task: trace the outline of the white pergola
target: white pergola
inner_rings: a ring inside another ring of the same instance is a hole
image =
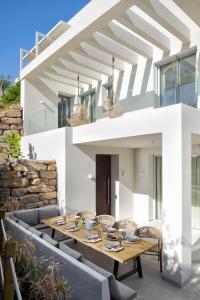
[[[65,86],[65,90],[69,87],[69,94],[76,94],[76,82],[77,74],[80,74],[81,86],[84,89],[88,89],[92,85],[96,86],[98,81],[102,81],[112,75],[112,55],[116,57],[115,69],[120,72],[124,71],[127,65],[137,65],[140,58],[147,60],[151,59],[155,62],[164,57],[190,47],[196,45],[199,38],[199,20],[196,13],[200,8],[200,4],[199,0],[195,0],[193,6],[186,1],[160,0],[114,0],[106,1],[92,0],[80,13],[68,22],[61,21],[46,35],[36,32],[36,45],[29,51],[25,50],[21,50],[21,80],[28,75],[28,78],[41,80],[49,89],[49,84],[57,82],[53,93],[57,94],[57,89],[60,85],[59,91]],[[25,61],[30,63],[23,69],[23,65]]]

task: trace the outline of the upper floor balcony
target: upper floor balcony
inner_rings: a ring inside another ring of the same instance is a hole
[[[32,50],[21,54],[22,103],[24,107],[25,134],[30,134],[66,126],[84,125],[106,117],[122,117],[123,113],[149,108],[155,108],[179,103],[183,103],[198,108],[198,99],[200,95],[199,72],[200,68],[199,53],[200,22],[184,3],[174,0],[167,1],[127,0],[108,1],[104,0],[93,0],[87,6],[68,22],[59,22],[46,36],[36,32],[36,45]]]

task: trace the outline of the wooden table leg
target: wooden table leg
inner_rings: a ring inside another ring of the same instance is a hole
[[[142,278],[143,278],[143,274],[142,269],[140,256],[136,257],[137,264],[137,268],[138,276]]]
[[[119,264],[119,262],[115,260],[114,263],[113,274],[117,280],[118,276]]]

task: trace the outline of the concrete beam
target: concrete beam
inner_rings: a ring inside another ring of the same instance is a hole
[[[113,21],[111,22],[110,22],[106,28],[106,30],[100,30],[99,32],[107,36],[111,39],[115,41],[115,42],[122,43],[122,45],[135,52],[143,56],[148,59],[152,58],[153,56],[153,50],[152,46],[151,46],[133,34],[124,27],[120,26],[122,24]]]
[[[93,57],[96,61],[101,62],[111,67],[112,65],[112,55],[105,51],[99,49],[93,44],[91,42],[87,41],[88,42],[82,42],[80,45],[83,50],[89,57]],[[124,62],[118,58],[116,58],[115,61],[115,68],[120,71],[124,71]]]
[[[111,76],[112,74],[112,68],[104,64],[100,63],[97,61],[86,56],[81,54],[74,51],[69,51],[69,53],[73,59],[75,59],[80,65],[85,66],[96,72],[100,72],[102,74],[107,76]]]
[[[144,12],[148,15],[155,21],[164,28],[177,38],[184,43],[188,43],[190,40],[190,36],[188,36],[189,32],[183,32],[178,29],[180,28],[176,28],[175,24],[169,22],[171,21],[163,18],[165,16],[161,15],[160,16],[160,12],[155,10],[155,7],[152,6],[150,2],[151,1],[142,0],[144,1],[139,0],[136,0],[136,5]],[[166,15],[168,15],[167,9],[164,10],[166,11],[161,13],[164,13]]]
[[[90,69],[79,65],[79,64],[72,62],[69,58],[67,59],[61,59],[59,60],[62,64],[63,65],[68,69],[77,73],[85,76],[89,76],[89,77],[94,79],[95,80],[102,80],[102,74],[101,74]]]
[[[53,65],[49,68],[51,69],[58,75],[60,75],[66,78],[77,80],[77,72],[70,71],[67,69],[62,67],[64,66],[60,63],[60,66],[59,64]],[[82,76],[84,75],[80,76],[80,82],[84,83],[85,84],[91,85],[93,83],[93,79],[89,78],[91,77]]]

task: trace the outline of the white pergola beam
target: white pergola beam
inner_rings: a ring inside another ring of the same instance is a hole
[[[69,79],[76,80],[77,80],[77,75],[79,75],[75,72],[67,70],[67,69],[57,65],[53,65],[50,67],[56,74]],[[93,79],[90,78],[82,75],[82,76],[79,77],[80,82],[84,84],[91,85],[93,83]]]
[[[86,56],[78,53],[74,51],[69,51],[69,53],[72,57],[74,59],[80,64],[83,66],[85,66],[96,72],[100,72],[102,74],[107,76],[111,76],[112,75],[112,71],[111,67],[105,65],[93,59],[89,58]]]
[[[68,79],[68,78],[58,75],[57,75],[54,73],[47,71],[42,72],[50,79],[55,81],[69,85],[77,88],[77,84],[78,86],[77,80]],[[79,84],[80,88],[84,88],[86,87],[83,83],[79,82]],[[87,88],[88,86],[87,84],[87,86]]]
[[[128,28],[130,30],[134,32],[149,42],[165,52],[169,52],[170,50],[170,46],[171,42],[169,38],[156,28],[153,26],[143,18],[142,18],[134,12],[128,9],[127,13],[128,19],[124,17],[121,17],[117,18],[117,21]]]
[[[153,8],[160,17],[169,23],[177,30],[182,33],[183,36],[185,37],[186,41],[190,41],[191,37],[190,29],[185,25],[183,21],[174,14],[173,13],[170,9],[170,1],[168,0],[162,1],[164,0],[150,0],[150,2]],[[184,2],[186,1],[181,1]]]
[[[53,80],[46,78],[44,77],[46,76],[39,76],[39,79],[54,93],[58,94],[63,92],[63,93],[71,95],[76,95],[77,91],[77,89],[69,85]]]
[[[86,42],[82,42],[80,45],[85,53],[89,56],[100,62],[101,62],[111,67],[112,65],[112,55],[104,51],[99,49],[90,42],[88,41]],[[115,60],[115,69],[119,70],[120,71],[124,71],[124,62],[121,60],[117,58]]]
[[[190,37],[186,36],[175,27],[166,20],[159,15],[157,13],[154,9],[149,1],[143,0],[136,0],[136,4],[144,13],[148,15],[155,21],[169,32],[177,38],[184,43],[186,43],[190,41]],[[133,8],[129,9],[132,10],[132,9]]]
[[[123,27],[121,27],[119,23],[115,22],[111,21],[106,28],[106,30],[100,30],[99,32],[107,36],[117,42],[122,44],[129,49],[147,58],[148,59],[153,57],[153,48],[142,40]]]
[[[93,45],[97,48],[101,50],[103,49],[111,55],[113,55],[123,61],[131,65],[137,65],[138,61],[138,57],[137,54],[132,51],[131,51],[124,47],[120,44],[97,32],[95,32],[92,37],[93,37],[93,40],[89,41],[91,45]]]
[[[173,0],[185,13],[186,14],[199,26],[200,26],[200,1],[198,0],[191,0],[187,1],[179,0]]]
[[[59,60],[62,64],[63,65],[68,69],[72,71],[82,75],[87,76],[95,80],[101,81],[102,79],[102,74],[101,74],[90,69],[82,66],[78,64],[73,62],[69,59],[59,59]]]

